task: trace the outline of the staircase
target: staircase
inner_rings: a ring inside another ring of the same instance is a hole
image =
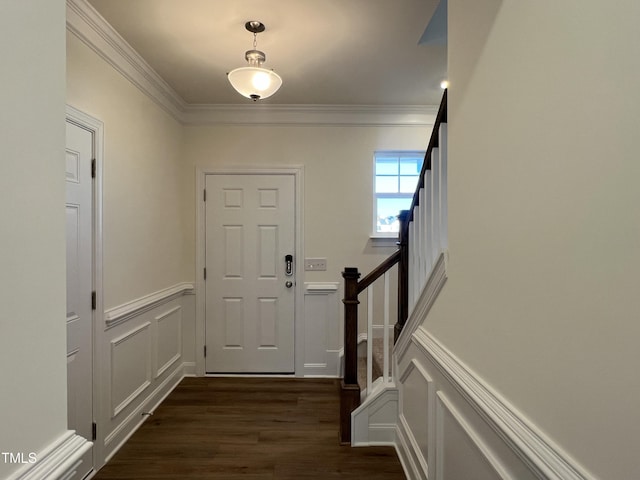
[[[393,345],[399,338],[412,310],[430,278],[436,261],[442,250],[447,248],[447,94],[445,90],[433,129],[410,210],[399,212],[400,228],[398,250],[362,279],[357,268],[347,267],[342,273],[344,280],[344,368],[341,386],[340,419],[340,440],[342,444],[360,445],[391,444],[395,443],[395,429],[398,419],[398,391],[395,385],[392,358]],[[374,337],[373,302],[373,283],[384,282],[383,316],[382,334]],[[389,332],[389,271],[397,265],[397,322],[393,328],[393,336]],[[358,316],[359,295],[366,291],[368,306],[367,331],[364,342],[359,343]]]

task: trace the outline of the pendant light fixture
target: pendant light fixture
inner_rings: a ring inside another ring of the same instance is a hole
[[[272,70],[262,68],[262,64],[266,61],[266,56],[264,52],[257,50],[257,33],[265,31],[265,25],[258,21],[250,21],[245,24],[245,29],[254,34],[253,49],[246,51],[245,58],[248,62],[248,66],[235,69],[228,73],[228,78],[231,84],[238,93],[255,101],[269,97],[275,93],[279,89],[282,84],[282,80],[280,76]]]

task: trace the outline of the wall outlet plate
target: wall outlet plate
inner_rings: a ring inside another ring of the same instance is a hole
[[[327,267],[327,263],[326,258],[305,258],[304,267],[306,271],[326,271]]]

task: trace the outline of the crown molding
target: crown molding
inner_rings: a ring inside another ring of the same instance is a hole
[[[86,0],[67,0],[66,4],[67,18],[67,29],[76,36],[110,65],[166,111],[179,120],[187,104],[113,28]]]
[[[66,0],[67,12],[67,29],[128,80],[178,121],[186,125],[287,125],[308,126],[321,125],[332,126],[432,126],[439,106],[421,105],[416,106],[328,105],[274,105],[264,104],[240,105],[188,104],[118,33],[86,0]]]
[[[289,125],[306,126],[321,125],[332,126],[421,126],[434,124],[437,111],[437,107],[425,106],[381,106],[359,105],[263,105],[188,105],[182,117],[183,124],[267,125]]]

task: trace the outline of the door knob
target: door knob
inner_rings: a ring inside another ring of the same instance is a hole
[[[290,281],[286,281],[285,285],[287,288],[291,288],[293,285],[294,284]]]

